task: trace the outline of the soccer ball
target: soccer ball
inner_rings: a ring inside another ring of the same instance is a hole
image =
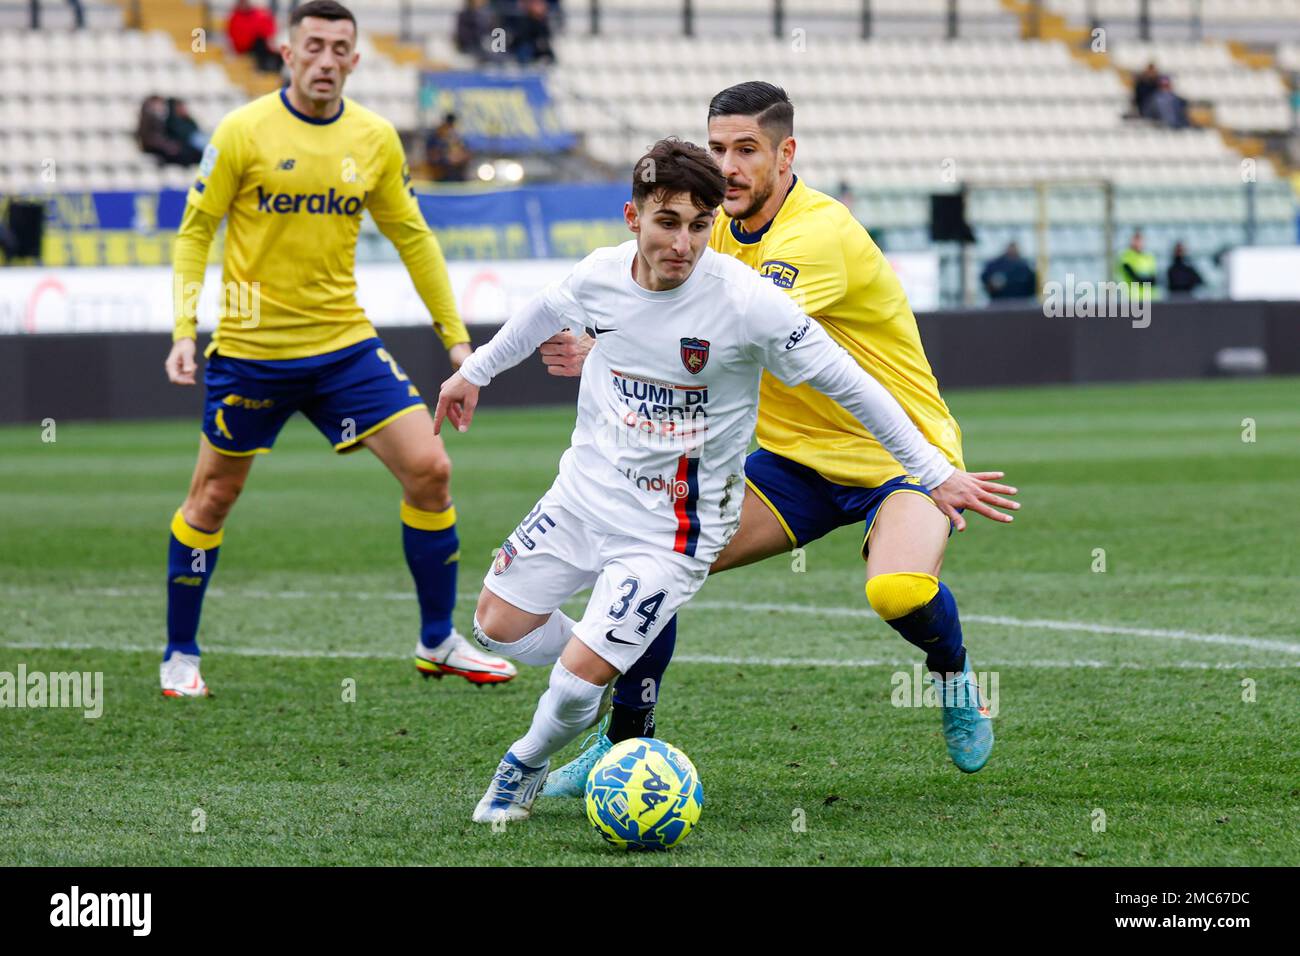
[[[699,818],[703,802],[703,790],[696,769],[683,753],[663,741],[649,738],[634,738],[617,743],[595,766],[588,778],[585,789],[588,820],[608,843],[624,849],[669,849],[684,839]]]

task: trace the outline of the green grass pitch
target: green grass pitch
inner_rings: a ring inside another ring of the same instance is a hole
[[[0,864],[932,864],[937,865],[1300,864],[1300,546],[1300,380],[1275,379],[951,393],[971,468],[1003,467],[1022,490],[1023,512],[1009,529],[979,520],[952,542],[944,573],[962,608],[973,665],[998,676],[997,748],[981,774],[962,776],[945,757],[936,709],[893,707],[894,674],[910,674],[920,655],[866,610],[855,527],[810,546],[802,572],[786,557],[714,577],[681,616],[681,637],[660,708],[660,732],[698,765],[707,796],[700,826],[670,854],[631,855],[608,849],[586,823],[581,802],[539,802],[533,820],[498,833],[468,819],[504,747],[524,730],[546,675],[529,670],[507,687],[477,689],[457,679],[421,681],[408,660],[418,616],[400,546],[397,485],[369,454],[337,458],[300,417],[258,463],[229,525],[202,628],[209,701],[163,700],[158,691],[167,524],[187,486],[197,440],[196,423],[60,424],[51,444],[36,424],[0,429],[0,671],[103,671],[104,713],[93,721],[72,710],[0,709]],[[469,434],[449,437],[462,545],[459,627],[468,632],[473,599],[496,546],[548,486],[572,424],[572,409],[483,410]],[[343,701],[345,680],[355,680],[356,702]]]

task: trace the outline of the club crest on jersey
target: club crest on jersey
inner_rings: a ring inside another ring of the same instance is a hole
[[[493,569],[494,574],[499,575],[505,572],[518,552],[509,539],[507,538],[498,552],[494,560]]]
[[[682,338],[680,342],[681,348],[681,359],[686,369],[692,374],[698,374],[704,368],[708,361],[710,344],[707,340],[692,338]]]
[[[777,260],[769,260],[762,263],[759,268],[760,276],[771,279],[776,286],[783,289],[792,289],[799,273],[799,269],[785,262]]]

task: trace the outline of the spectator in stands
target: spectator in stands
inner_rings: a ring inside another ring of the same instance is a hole
[[[1172,260],[1167,270],[1167,289],[1172,294],[1189,294],[1205,283],[1198,271],[1186,258],[1186,250],[1184,244],[1180,241],[1173,246]]]
[[[474,56],[480,62],[487,59],[492,55],[489,45],[491,32],[497,25],[497,20],[493,12],[487,7],[486,0],[465,0],[464,6],[457,15],[453,40],[457,50],[463,54]]]
[[[556,59],[552,45],[552,36],[546,0],[522,0],[523,16],[517,21],[512,34],[512,43],[517,61],[521,64],[540,62],[554,63]]]
[[[253,6],[250,0],[237,0],[227,22],[227,32],[232,48],[236,53],[250,55],[257,69],[263,72],[278,73],[284,64],[276,42],[277,28],[274,15],[266,8]]]
[[[137,142],[142,151],[158,157],[163,164],[173,164],[181,166],[192,166],[199,162],[206,142],[183,102],[175,99],[167,100],[160,96],[153,95],[146,98],[142,106],[137,131]]]
[[[1132,235],[1129,246],[1121,252],[1116,264],[1116,281],[1129,287],[1130,298],[1149,296],[1156,286],[1157,271],[1156,260],[1153,254],[1144,251],[1144,238],[1141,230],[1135,230]]]
[[[1148,116],[1148,101],[1158,88],[1161,77],[1154,62],[1149,62],[1145,69],[1134,76],[1134,111],[1136,116]]]
[[[180,146],[169,137],[166,130],[166,124],[168,113],[166,101],[160,96],[152,95],[143,100],[136,137],[140,149],[145,153],[156,156],[164,163],[173,162],[180,152]]]
[[[987,263],[981,274],[981,281],[990,299],[999,300],[1024,299],[1034,298],[1038,291],[1036,271],[1020,255],[1016,242],[1010,242],[1002,254]]]
[[[209,139],[201,130],[189,111],[186,102],[172,96],[167,101],[168,112],[165,127],[168,137],[181,145],[180,159],[186,165],[198,164]]]
[[[1161,75],[1156,91],[1148,98],[1146,116],[1171,129],[1184,129],[1190,126],[1187,112],[1186,101],[1173,90],[1169,77]]]
[[[459,132],[455,127],[457,116],[453,113],[448,113],[441,124],[429,134],[426,143],[426,159],[431,180],[447,182],[464,182],[468,177],[468,169],[472,156]]]

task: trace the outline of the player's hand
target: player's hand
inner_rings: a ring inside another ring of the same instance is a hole
[[[550,375],[569,377],[579,376],[587,355],[595,343],[594,339],[584,333],[579,337],[575,337],[569,330],[558,333],[541,344],[539,351]]]
[[[196,342],[191,338],[182,338],[175,341],[165,362],[165,370],[171,384],[195,386],[196,360],[195,362]]]
[[[472,346],[467,343],[461,343],[452,347],[448,353],[450,361],[453,371],[457,371],[472,352]]]
[[[470,383],[457,371],[442,383],[434,418],[435,434],[439,434],[443,420],[448,419],[461,432],[468,431],[479,397],[479,387]]]
[[[1014,517],[996,509],[1002,508],[1014,511],[1020,509],[1020,504],[1000,496],[1005,495],[1015,496],[1018,492],[1017,488],[996,482],[1005,476],[1003,472],[988,472],[970,473],[958,470],[937,488],[932,491],[931,496],[943,513],[948,516],[958,533],[965,530],[966,522],[957,509],[963,508],[998,522],[1011,523]]]

